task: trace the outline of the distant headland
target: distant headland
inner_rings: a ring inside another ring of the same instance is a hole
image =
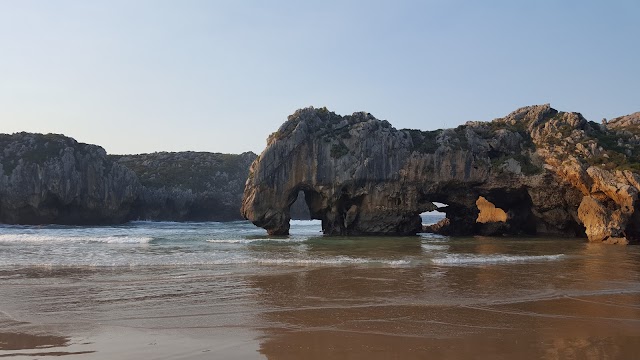
[[[169,153],[162,152],[138,155],[107,155],[104,149],[98,146],[80,143],[66,136],[55,134],[16,133],[12,135],[0,134],[0,222],[12,224],[114,224],[134,220],[211,221],[240,220],[239,206],[249,166],[257,155],[249,152],[238,155],[193,152]]]

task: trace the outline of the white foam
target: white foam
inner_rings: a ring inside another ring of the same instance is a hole
[[[422,249],[423,249],[427,251],[440,251],[447,250],[449,247],[449,245],[441,244],[423,244],[425,243],[421,244]]]
[[[425,241],[434,242],[441,242],[448,241],[448,237],[442,235],[431,233],[421,233],[417,234]]]
[[[247,244],[265,242],[272,242],[291,243],[295,243],[302,242],[308,240],[305,238],[262,238],[260,239],[214,239],[206,240],[206,242],[217,244]]]
[[[253,242],[253,240],[247,239],[216,239],[214,240],[206,240],[206,242],[220,244],[248,244],[252,242]]]
[[[43,267],[87,266],[92,267],[125,267],[148,266],[222,266],[226,265],[230,266],[239,265],[274,266],[299,266],[312,267],[316,266],[320,267],[327,266],[364,266],[401,267],[410,265],[409,260],[382,260],[361,258],[341,257],[319,259],[301,258],[265,258],[243,257],[232,257],[224,259],[195,259],[183,261],[180,259],[163,259],[169,261],[157,261],[161,259],[139,259],[132,261],[112,261],[108,260],[100,261],[84,261],[60,263],[12,263],[2,264],[11,266],[24,265]]]
[[[291,265],[295,266],[306,265],[361,265],[370,264],[372,265],[377,264],[391,266],[402,266],[409,265],[409,260],[381,260],[361,258],[356,258],[344,256],[340,256],[335,258],[315,259],[283,258],[270,259],[258,258],[249,259],[247,262],[262,265]]]
[[[406,260],[397,260],[391,261],[356,258],[305,259],[295,258],[229,258],[231,259],[206,260],[202,259],[191,261],[169,260],[171,261],[157,261],[160,259],[141,259],[130,261],[105,261],[49,262],[36,263],[14,262],[5,263],[1,266],[28,266],[49,268],[60,267],[74,267],[78,266],[111,268],[126,267],[167,266],[171,267],[176,266],[225,266],[244,265],[267,266],[331,267],[334,266],[367,266],[365,265],[388,267],[403,267],[407,266],[411,263]]]
[[[100,237],[92,238],[85,240],[88,242],[106,243],[113,244],[145,244],[150,243],[153,239],[152,237],[136,236],[110,236],[106,237]]]
[[[442,265],[474,265],[495,264],[508,263],[529,262],[552,261],[557,261],[561,259],[566,255],[562,254],[556,254],[554,255],[538,255],[528,256],[506,255],[449,255],[443,258],[435,258],[431,260],[433,264]]]
[[[290,220],[290,225],[295,226],[321,226],[322,224],[321,220]]]
[[[388,265],[395,266],[402,266],[409,265],[410,263],[410,261],[406,260],[392,260],[388,261],[383,262]]]
[[[0,243],[54,243],[73,242],[96,243],[123,244],[143,244],[151,242],[153,239],[152,237],[138,236],[79,236],[77,235],[73,236],[38,234],[2,234],[0,237]]]

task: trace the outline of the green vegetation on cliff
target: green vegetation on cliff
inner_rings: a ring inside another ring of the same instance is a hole
[[[255,159],[256,155],[252,153],[246,153],[238,155],[230,154],[186,151],[188,152],[163,152],[135,155],[108,155],[113,159],[126,166],[135,172],[144,186],[158,188],[178,188],[184,190],[190,190],[194,192],[215,191],[222,191],[231,187],[244,186],[250,163]]]
[[[104,149],[95,145],[79,143],[74,139],[58,134],[36,134],[24,133],[0,134],[0,222],[24,224],[56,223],[71,224],[117,223],[133,219],[183,221],[220,221],[241,219],[239,211],[249,167],[256,156],[253,152],[237,155],[200,152],[159,153],[136,155],[107,155]]]
[[[413,144],[413,149],[411,150],[421,153],[434,153],[438,149],[439,145],[436,140],[443,130],[424,131],[412,129],[403,130],[408,133],[412,140]]]
[[[36,134],[23,132],[10,135],[0,133],[0,222],[20,224],[102,224],[119,223],[131,219],[132,207],[138,197],[141,186],[133,172],[107,158],[104,149],[95,145],[79,143],[71,138],[56,134]]]
[[[4,134],[0,134],[0,149],[3,149],[0,153],[0,163],[3,167],[4,173],[10,175],[20,162],[43,165],[47,160],[60,157],[65,148],[84,147],[86,144],[77,143],[74,139],[58,134],[38,134],[22,132],[14,135]],[[20,141],[16,141],[19,136]]]
[[[185,221],[237,220],[241,218],[239,210],[250,164],[258,156],[249,152],[238,155],[190,151],[186,152],[163,152],[135,155],[110,155],[111,158],[135,172],[143,186],[139,210],[137,216],[142,219]]]
[[[609,170],[615,169],[620,170],[629,170],[640,171],[640,136],[639,138],[640,130],[637,126],[632,126],[621,129],[612,128],[610,129],[593,122],[589,122],[589,131],[586,133],[585,140],[582,141],[583,145],[590,140],[594,140],[599,147],[592,157],[586,158],[585,161],[590,165],[597,165]]]

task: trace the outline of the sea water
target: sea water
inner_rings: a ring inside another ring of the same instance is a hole
[[[285,271],[295,267],[306,268],[334,267],[420,269],[431,273],[432,277],[453,267],[472,267],[479,269],[495,268],[518,273],[524,268],[529,278],[539,276],[541,281],[532,289],[508,289],[500,298],[511,296],[523,290],[535,293],[537,287],[547,287],[549,274],[579,277],[578,273],[571,276],[576,262],[587,262],[589,268],[628,266],[630,279],[638,276],[640,265],[637,247],[612,247],[590,244],[581,239],[485,237],[462,237],[454,238],[427,233],[403,237],[348,237],[322,236],[320,220],[291,220],[290,236],[268,236],[265,231],[246,221],[222,222],[158,222],[138,221],[116,226],[0,226],[0,271],[10,272],[19,269],[54,269],[58,268],[109,269],[156,269],[169,272],[184,269],[205,269],[212,274],[219,272],[259,273]],[[424,224],[437,222],[442,215],[423,215]],[[640,284],[631,281],[625,288],[637,289]],[[571,289],[554,289],[558,294]]]
[[[158,222],[138,221],[116,226],[63,226],[57,225],[35,226],[0,226],[0,267],[35,266],[68,266],[110,267],[135,266],[239,265],[303,265],[324,264],[328,265],[377,263],[391,265],[400,265],[425,260],[410,254],[387,254],[383,256],[354,256],[332,252],[319,252],[309,251],[309,245],[348,243],[372,243],[363,238],[323,238],[319,220],[291,220],[291,236],[281,237],[268,236],[265,231],[246,221],[220,222]],[[437,220],[439,215],[425,215],[425,221]],[[424,241],[441,238],[433,235],[423,235]],[[418,237],[400,239],[400,241],[417,241]],[[374,237],[373,243],[385,243]]]

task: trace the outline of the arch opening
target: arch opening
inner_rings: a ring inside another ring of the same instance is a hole
[[[522,188],[518,189],[499,188],[487,189],[471,189],[467,187],[456,186],[452,185],[448,187],[439,189],[423,197],[429,201],[438,202],[445,206],[438,206],[437,212],[443,212],[447,215],[437,224],[423,226],[423,232],[432,232],[444,235],[463,236],[474,234],[489,236],[499,236],[507,234],[521,234],[532,235],[536,234],[536,219],[532,209],[532,200],[526,189]]]
[[[433,233],[444,233],[443,228],[444,229],[450,225],[450,221],[447,217],[445,209],[449,206],[443,203],[437,202],[432,202],[436,207],[436,209],[429,211],[422,212],[420,215],[422,222],[422,232]]]
[[[322,232],[321,215],[317,205],[318,199],[320,195],[314,191],[301,189],[291,194],[296,196],[289,206],[290,221],[289,219],[290,229],[290,234],[297,235],[297,234],[316,235]]]
[[[305,199],[305,195],[303,190],[298,191],[296,200],[290,206],[290,215],[292,220],[311,220],[311,216],[310,212],[309,207]]]
[[[478,210],[476,221],[475,233],[488,236],[513,235],[535,235],[537,232],[537,220],[532,210],[533,206],[532,200],[527,190],[523,188],[517,189],[512,189],[496,188],[480,194],[476,200],[475,204]]]

